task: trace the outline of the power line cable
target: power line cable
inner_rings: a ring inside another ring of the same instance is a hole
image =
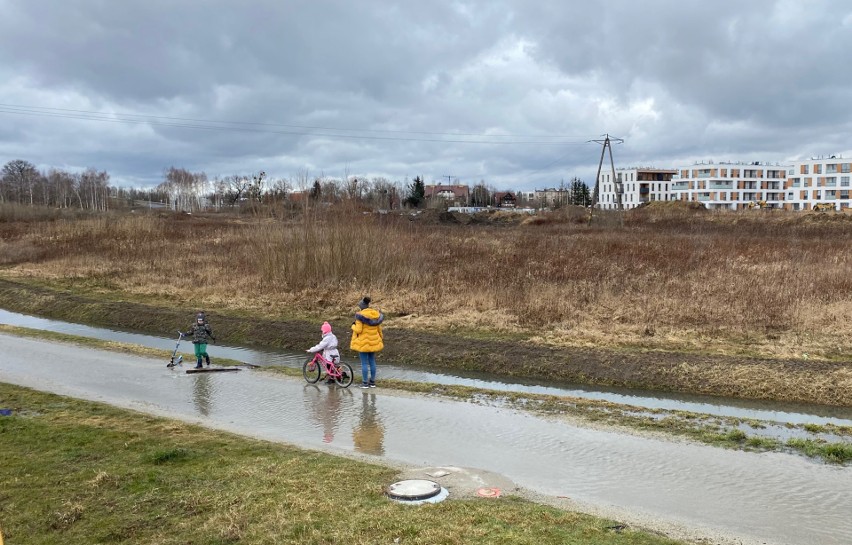
[[[305,135],[341,138],[459,143],[500,144],[537,144],[544,145],[567,144],[579,144],[587,142],[586,137],[563,135],[531,135],[509,134],[455,133],[375,129],[354,129],[236,121],[223,121],[137,114],[98,112],[94,111],[17,105],[0,103],[0,113],[85,120],[132,124],[144,124],[196,129],[253,132],[262,132],[278,134]],[[515,138],[584,139],[576,142],[554,141],[494,141],[431,139],[319,133],[313,132],[264,130],[241,127],[239,125],[254,127],[285,127],[303,129],[312,131],[361,132],[399,134],[417,134],[454,137],[467,136],[490,138]]]

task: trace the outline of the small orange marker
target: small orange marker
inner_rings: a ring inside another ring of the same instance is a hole
[[[501,494],[500,489],[496,488],[481,488],[476,491],[478,496],[482,497],[491,498],[498,498]]]

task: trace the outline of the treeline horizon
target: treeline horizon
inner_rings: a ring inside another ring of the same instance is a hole
[[[310,177],[306,171],[293,178],[269,178],[264,171],[247,175],[238,174],[210,179],[206,174],[172,166],[164,171],[164,181],[152,188],[121,187],[110,185],[110,174],[91,167],[82,172],[71,172],[57,168],[41,171],[29,161],[17,159],[5,164],[0,172],[0,202],[36,206],[101,211],[111,209],[110,199],[124,200],[131,206],[140,201],[157,202],[176,210],[192,211],[261,204],[280,204],[286,201],[336,203],[348,201],[379,209],[420,208],[427,204],[424,192],[425,182],[420,175],[412,181],[392,181],[384,177],[363,177],[346,175],[343,179],[325,176]],[[469,201],[464,205],[483,206],[491,205],[497,190],[483,181],[472,186]],[[568,186],[561,184],[561,189],[577,197],[578,203],[571,197],[561,204],[581,204],[589,200],[589,186],[575,177]],[[521,192],[508,190],[517,197]]]

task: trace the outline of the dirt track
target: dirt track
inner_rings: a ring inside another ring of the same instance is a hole
[[[653,351],[628,351],[582,348],[553,348],[512,341],[474,339],[394,328],[392,321],[385,327],[386,349],[380,356],[401,365],[415,364],[435,367],[482,371],[518,377],[553,377],[572,382],[748,398],[852,406],[852,364],[807,360],[777,360]],[[9,310],[75,322],[161,334],[184,324],[195,309],[162,308],[121,301],[103,301],[49,289],[0,280],[0,306]],[[275,321],[224,314],[209,308],[209,313],[215,322],[219,340],[224,343],[291,350],[300,350],[316,341],[316,323],[301,321]],[[333,322],[336,331],[347,331],[349,323]]]

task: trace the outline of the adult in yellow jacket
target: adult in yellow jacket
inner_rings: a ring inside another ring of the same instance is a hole
[[[383,313],[369,307],[371,301],[370,297],[364,297],[358,304],[359,310],[351,327],[352,333],[350,348],[359,353],[362,367],[362,383],[361,388],[375,387],[376,366],[375,359],[375,354],[383,349],[383,335],[381,325],[384,319]]]

